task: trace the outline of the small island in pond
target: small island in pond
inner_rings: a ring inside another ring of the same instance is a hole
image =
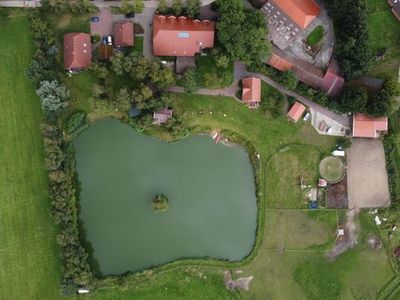
[[[153,200],[153,204],[152,204],[154,212],[163,212],[167,211],[169,206],[168,199],[165,195],[161,194],[157,195],[156,196]]]

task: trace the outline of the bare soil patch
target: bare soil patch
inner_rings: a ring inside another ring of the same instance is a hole
[[[347,184],[347,176],[345,176],[345,178],[341,181],[339,183],[330,185],[327,191],[327,200],[328,198],[327,207],[329,208],[333,208],[344,209],[348,208]]]
[[[390,205],[390,198],[387,171],[383,145],[381,140],[375,139],[354,139],[351,146],[347,151],[347,168],[348,172],[347,176],[349,208],[365,208],[386,207]]]

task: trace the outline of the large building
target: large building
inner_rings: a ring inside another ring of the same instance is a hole
[[[355,113],[353,116],[353,137],[373,138],[377,138],[383,133],[387,133],[388,129],[388,117],[383,117],[377,118],[368,116],[360,113]]]
[[[262,12],[266,15],[269,31],[269,38],[274,45],[280,49],[283,50],[289,47],[298,36],[304,30],[318,17],[321,12],[320,6],[313,0],[269,0],[262,8]]]
[[[91,63],[92,59],[92,51],[91,38],[89,34],[85,33],[68,33],[64,35],[64,68],[71,71],[84,69],[89,67]]]
[[[134,26],[132,22],[117,22],[119,23],[114,23],[113,27],[114,43],[115,47],[121,48],[122,47],[129,47],[134,46]]]
[[[195,54],[200,53],[204,49],[214,47],[215,23],[207,20],[202,21],[182,16],[181,17],[156,15],[153,20],[153,54],[156,56],[195,56]]]
[[[269,65],[283,72],[291,70],[296,74],[300,81],[312,87],[326,92],[329,96],[336,97],[340,95],[343,89],[345,80],[340,74],[340,71],[337,63],[335,59],[332,59],[326,71],[324,71],[305,61],[296,58],[274,47],[272,54],[267,62]]]

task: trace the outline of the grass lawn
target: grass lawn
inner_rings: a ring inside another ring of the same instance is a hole
[[[283,152],[278,152],[270,161],[267,168],[267,199],[266,206],[270,208],[308,208],[308,200],[305,192],[300,189],[301,177],[305,185],[316,185],[319,176],[318,165],[321,158],[321,154],[319,148],[315,147],[296,145],[292,145],[282,149]]]
[[[324,35],[324,30],[323,26],[319,25],[307,36],[307,43],[311,46],[313,46],[317,44],[323,39]]]
[[[0,36],[3,41],[8,41],[0,47],[0,101],[1,105],[0,116],[0,138],[1,142],[0,153],[0,255],[0,299],[59,299],[60,262],[58,248],[55,241],[56,229],[48,213],[49,201],[47,190],[47,172],[43,164],[43,150],[41,134],[39,128],[42,118],[39,100],[36,95],[34,85],[25,77],[25,70],[34,52],[34,47],[29,33],[27,20],[19,10],[15,14],[12,10],[9,18],[2,15],[0,22]]]
[[[134,43],[133,51],[136,52],[143,54],[143,44],[144,40],[143,36],[135,36]]]
[[[372,50],[374,54],[382,49],[386,49],[385,59],[384,60],[372,63],[368,73],[369,76],[384,77],[396,77],[397,79],[400,63],[400,22],[395,18],[391,12],[387,1],[377,0],[366,0],[367,6],[370,13],[368,17],[368,30],[370,38]]]

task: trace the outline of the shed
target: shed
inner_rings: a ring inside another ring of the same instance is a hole
[[[131,118],[137,117],[141,115],[141,110],[135,107],[131,107],[129,111],[128,112],[129,117],[133,117]]]
[[[295,122],[297,122],[302,116],[306,109],[306,108],[304,105],[297,101],[291,108],[288,113],[288,115],[289,119]]]

